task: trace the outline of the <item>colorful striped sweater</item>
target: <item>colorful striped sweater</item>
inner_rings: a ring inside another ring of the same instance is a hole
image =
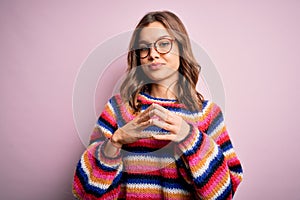
[[[225,126],[223,116],[219,106],[209,101],[204,101],[202,112],[191,112],[186,109],[184,105],[178,103],[174,100],[155,98],[145,94],[139,94],[138,99],[142,104],[142,111],[153,103],[159,104],[171,111],[183,117],[184,120],[190,124],[191,128],[190,133],[184,140],[179,143],[167,141],[160,141],[152,139],[141,139],[136,142],[131,144],[123,145],[122,150],[118,156],[114,158],[107,157],[103,152],[103,148],[105,144],[119,126],[120,128],[135,117],[131,108],[123,104],[120,95],[116,95],[111,98],[106,105],[97,122],[94,130],[91,136],[90,144],[81,157],[76,168],[73,183],[73,194],[78,199],[90,200],[95,199],[131,199],[136,200],[141,199],[145,200],[166,199],[170,200],[197,199],[232,199],[235,192],[242,179],[242,168],[240,163],[234,150]],[[163,133],[166,130],[150,127],[146,131],[154,131]]]

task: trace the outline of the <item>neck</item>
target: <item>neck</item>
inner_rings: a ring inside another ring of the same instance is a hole
[[[151,88],[150,95],[156,98],[174,99],[177,99],[177,93],[176,82],[173,83],[167,86],[166,85],[158,84],[152,84]]]

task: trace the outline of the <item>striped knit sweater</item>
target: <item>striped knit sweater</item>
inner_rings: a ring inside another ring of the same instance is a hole
[[[155,98],[145,94],[139,94],[138,99],[142,104],[142,112],[153,103],[156,103],[181,116],[191,127],[189,135],[179,143],[149,139],[141,139],[131,144],[123,145],[122,150],[118,156],[114,158],[106,157],[102,150],[105,144],[119,126],[120,128],[135,117],[131,108],[123,104],[120,95],[113,96],[106,105],[97,122],[91,137],[90,144],[83,154],[76,168],[73,183],[73,194],[78,199],[90,200],[95,199],[131,199],[136,200],[140,199],[147,200],[164,199],[168,200],[199,199],[231,199],[242,179],[242,167],[234,150],[225,126],[222,112],[217,105],[209,101],[204,101],[202,112],[189,112],[185,107],[174,100]],[[150,127],[143,131],[152,131],[163,135],[166,130],[155,127]]]

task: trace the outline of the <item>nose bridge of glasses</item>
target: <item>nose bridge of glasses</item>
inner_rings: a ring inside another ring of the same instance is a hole
[[[168,53],[171,49],[172,47],[172,43],[171,39],[163,38],[156,40],[155,42],[146,44],[147,43],[142,43],[145,45],[145,49],[144,47],[138,47],[139,50],[141,50],[140,53],[141,58],[144,58],[150,55],[151,57],[156,56],[162,54]],[[168,47],[163,45],[162,41],[165,41],[163,40],[168,40],[170,42]],[[168,48],[170,49],[165,49]],[[163,46],[160,46],[161,45]]]

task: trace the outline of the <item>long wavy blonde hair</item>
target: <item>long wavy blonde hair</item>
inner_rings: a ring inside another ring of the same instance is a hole
[[[202,103],[204,100],[203,96],[196,90],[196,86],[201,68],[194,57],[187,32],[181,20],[173,13],[169,11],[156,11],[147,13],[140,21],[136,27],[131,38],[127,58],[128,65],[126,78],[121,85],[120,92],[123,100],[128,103],[137,113],[140,109],[140,104],[137,97],[142,92],[151,92],[151,81],[149,81],[140,66],[141,65],[140,60],[136,51],[140,33],[143,28],[154,22],[160,22],[170,33],[175,39],[179,47],[180,65],[178,71],[180,75],[176,85],[177,89],[177,101],[185,105],[189,110],[193,111],[202,110]]]

